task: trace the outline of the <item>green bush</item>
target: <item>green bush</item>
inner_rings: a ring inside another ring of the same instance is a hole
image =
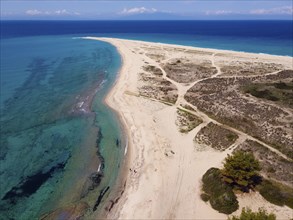
[[[228,218],[228,220],[276,220],[276,216],[272,213],[268,214],[265,209],[259,209],[258,212],[252,212],[251,209],[247,208],[248,209],[243,208],[240,216],[239,217],[233,216],[232,218]]]
[[[260,170],[260,166],[258,161],[255,159],[253,154],[248,152],[241,151],[237,151],[231,155],[229,155],[225,158],[224,167],[221,171],[221,173],[225,182],[232,185],[237,187],[243,191],[247,191],[258,183],[259,177],[258,171]]]
[[[292,210],[293,208],[293,194],[292,193],[290,194],[285,196],[285,205],[291,208]]]
[[[241,89],[244,93],[248,93],[255,97],[272,101],[276,102],[276,101],[280,104],[282,104],[288,106],[292,108],[293,104],[292,100],[293,90],[293,82],[285,82],[279,81],[281,82],[271,83],[255,83],[243,85]]]
[[[263,197],[268,201],[276,205],[281,206],[285,205],[293,209],[293,190],[287,187],[279,185],[281,184],[273,183],[267,180],[263,180],[261,184],[256,188]]]
[[[283,206],[284,204],[284,198],[282,194],[280,189],[272,184],[272,183],[266,180],[264,180],[258,187],[258,189],[260,193],[265,199],[271,203],[272,203],[279,206]]]
[[[210,197],[208,194],[204,193],[203,192],[200,196],[203,201],[205,202],[209,201]]]
[[[228,133],[230,134],[226,135],[226,139],[231,142],[233,142],[239,137],[237,135],[233,133]]]
[[[273,83],[272,85],[276,88],[283,90],[289,90],[293,89],[293,82],[289,83],[279,82],[277,83]]]
[[[238,209],[238,202],[236,197],[233,191],[231,186],[227,185],[221,178],[221,173],[219,169],[215,168],[210,168],[203,176],[202,180],[203,182],[203,190],[207,196],[205,196],[201,199],[207,199],[209,196],[209,201],[212,207],[213,208],[221,213],[228,214],[230,214]]]

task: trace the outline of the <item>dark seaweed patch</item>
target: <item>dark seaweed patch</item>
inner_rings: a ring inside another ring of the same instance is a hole
[[[102,199],[106,193],[110,188],[109,186],[107,187],[102,190],[101,191],[99,196],[93,208],[93,211],[96,211],[98,206],[99,206],[100,202],[101,204]]]
[[[97,150],[98,148],[99,149],[99,146],[102,140],[103,136],[101,130],[101,128],[98,128],[98,131],[96,143]],[[105,161],[101,154],[100,154],[99,150],[97,152],[97,157],[98,155],[101,165],[101,171],[102,173],[105,167]]]
[[[22,182],[17,186],[13,187],[10,191],[6,193],[2,200],[8,200],[12,204],[16,204],[18,199],[19,198],[24,197],[28,197],[35,193],[48,179],[52,177],[54,173],[59,171],[63,169],[66,163],[67,162],[63,163],[60,163],[53,167],[47,172],[44,173],[41,171],[31,176],[29,176]]]
[[[101,130],[101,128],[98,128],[98,131],[96,143],[97,147],[99,146],[103,137]]]
[[[114,200],[110,200],[110,202],[111,204],[109,208],[106,208],[106,211],[107,209],[109,213],[115,205],[115,203],[116,205],[122,196],[125,190],[126,185],[126,181],[125,180],[122,191],[120,192],[120,196],[119,196]]]
[[[119,147],[120,146],[120,142],[118,138],[116,140],[116,146]]]
[[[90,179],[92,183],[92,184],[89,188],[90,190],[93,189],[99,185],[103,177],[103,173],[99,172],[100,173],[96,172],[94,173],[92,173],[89,178],[90,178]]]

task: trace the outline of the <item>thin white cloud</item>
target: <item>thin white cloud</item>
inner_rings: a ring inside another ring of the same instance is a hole
[[[72,14],[70,13],[65,9],[61,10],[57,10],[56,9],[55,14],[60,15],[65,15]]]
[[[28,16],[29,15],[33,16],[42,14],[42,11],[40,11],[35,9],[31,9],[33,10],[28,10],[25,12]]]
[[[226,10],[217,10],[215,11],[206,11],[205,14],[208,15],[222,15],[235,14],[239,14],[239,12]]]
[[[158,12],[158,10],[154,8],[153,8],[138,7],[134,8],[130,8],[130,9],[125,8],[118,14],[123,14],[127,15],[132,14],[137,14],[152,13]]]
[[[293,10],[292,6],[283,6],[283,7],[268,9],[260,9],[252,10],[251,9],[250,14],[261,15],[279,14],[288,15],[293,15]]]
[[[293,15],[293,10],[292,6],[285,6],[281,7],[268,9],[256,9],[248,11],[239,11],[223,10],[205,11],[205,14],[208,15],[232,15],[230,14],[239,15]]]
[[[43,16],[58,15],[56,16],[61,15],[80,15],[80,13],[76,12],[70,12],[65,9],[63,9],[52,11],[41,11],[36,9],[33,9],[25,11],[25,14],[31,16]]]

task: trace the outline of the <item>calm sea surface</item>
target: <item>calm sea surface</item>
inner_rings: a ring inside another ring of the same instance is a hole
[[[70,34],[71,35],[83,36],[87,34],[99,36],[103,36],[118,37],[130,39],[146,40],[158,42],[171,43],[194,46],[212,48],[233,50],[260,53],[264,53],[280,55],[293,56],[293,25],[292,21],[1,21],[1,37],[5,38],[9,37]]]
[[[103,104],[103,99],[113,84],[121,65],[121,58],[114,47],[106,43],[76,38],[82,36],[106,36],[203,47],[292,56],[292,21],[139,21],[33,21],[1,21],[1,124],[0,179],[1,183],[0,198],[0,219],[34,219],[44,214],[62,207],[68,208],[57,216],[61,218],[72,214],[71,206],[77,206],[89,216],[94,212],[99,210],[99,203],[104,201],[115,183],[124,152],[122,132],[115,114]]]

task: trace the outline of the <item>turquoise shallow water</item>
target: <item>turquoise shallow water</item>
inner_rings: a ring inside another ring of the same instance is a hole
[[[120,57],[115,48],[107,43],[77,39],[67,36],[48,36],[26,37],[1,40],[1,155],[0,178],[1,184],[0,219],[34,219],[57,208],[71,205],[82,201],[87,204],[88,213],[92,212],[100,191],[114,184],[118,171],[122,153],[120,128],[115,115],[102,102],[103,98],[113,83],[120,67]],[[101,154],[96,153],[100,150]]]

